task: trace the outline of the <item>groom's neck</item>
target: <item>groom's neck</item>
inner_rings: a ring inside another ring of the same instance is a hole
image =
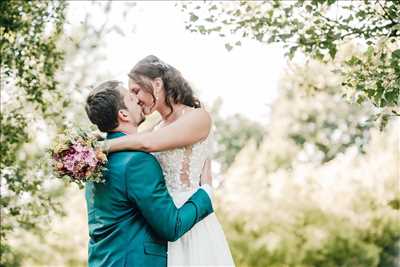
[[[133,134],[137,133],[137,127],[133,125],[129,124],[119,125],[114,131],[122,132],[126,134]]]

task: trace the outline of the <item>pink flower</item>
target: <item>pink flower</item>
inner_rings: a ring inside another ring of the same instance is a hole
[[[65,146],[65,149],[56,151],[53,147],[52,152],[53,164],[55,170],[61,176],[66,175],[70,177],[72,182],[76,182],[82,186],[82,182],[90,181],[93,175],[98,179],[101,172],[107,160],[105,154],[100,157],[94,146],[95,143],[91,142],[86,135],[82,135],[72,132],[72,134],[66,134],[65,140],[56,144]]]

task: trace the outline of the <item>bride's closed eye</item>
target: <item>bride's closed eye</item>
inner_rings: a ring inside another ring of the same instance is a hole
[[[132,93],[137,95],[139,93],[140,89],[138,88],[132,88],[131,90],[131,94]]]

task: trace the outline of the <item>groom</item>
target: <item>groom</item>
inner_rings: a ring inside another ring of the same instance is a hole
[[[153,267],[167,266],[167,241],[174,241],[178,239],[198,222],[214,211],[209,196],[210,188],[207,184],[200,189],[178,210],[167,190],[160,165],[152,155],[144,152],[134,151],[124,151],[108,154],[107,171],[105,177],[106,183],[86,183],[86,198],[88,214],[89,232],[89,266],[96,267],[114,267],[149,266]],[[144,121],[144,116],[136,95],[130,93],[117,81],[107,81],[100,85],[91,92],[87,99],[85,108],[90,121],[98,126],[99,130],[108,133],[107,139],[117,138],[129,134],[135,134],[139,125]]]

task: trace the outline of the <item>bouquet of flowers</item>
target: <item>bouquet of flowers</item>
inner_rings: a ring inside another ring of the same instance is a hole
[[[106,169],[105,166],[107,162],[107,158],[106,156],[99,147],[97,139],[95,136],[91,136],[79,129],[74,131],[67,131],[64,133],[57,136],[54,145],[50,150],[53,166],[57,177],[77,184],[81,189],[85,182],[104,182],[103,173]]]

